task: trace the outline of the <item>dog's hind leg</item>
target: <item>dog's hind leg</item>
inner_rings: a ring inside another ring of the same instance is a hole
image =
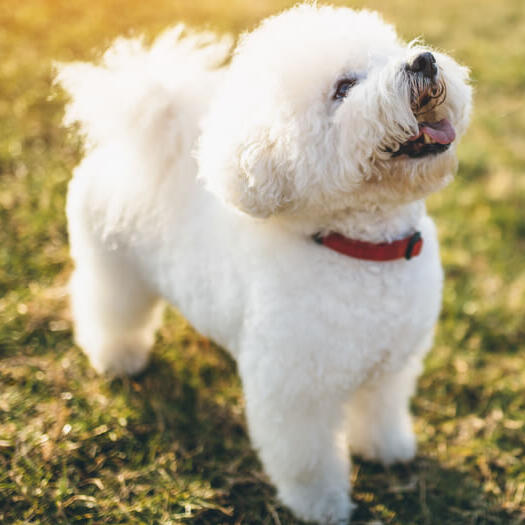
[[[68,207],[69,230],[72,256],[75,262],[75,268],[70,283],[71,302],[76,342],[84,351],[97,371],[117,375],[135,374],[146,366],[149,351],[154,341],[155,330],[159,326],[162,310],[159,298],[143,280],[126,255],[109,247],[92,230],[86,209],[84,196],[85,192],[83,183],[74,180],[70,187]]]
[[[161,305],[158,299],[137,277],[130,269],[114,260],[106,258],[97,265],[92,258],[87,265],[81,260],[73,274],[70,285],[71,300],[74,322],[75,340],[88,356],[92,365],[98,372],[113,375],[132,375],[142,370],[147,363],[149,351],[154,341],[155,331],[159,324],[161,315]]]

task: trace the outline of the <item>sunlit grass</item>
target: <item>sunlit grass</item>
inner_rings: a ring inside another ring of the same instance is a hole
[[[158,338],[151,367],[139,379],[108,382],[93,373],[80,351],[72,346],[65,287],[70,270],[63,206],[67,182],[81,152],[79,141],[59,127],[64,99],[52,86],[51,60],[95,59],[116,35],[145,33],[150,38],[177,20],[235,34],[291,3],[279,1],[226,2],[161,0],[146,2],[118,0],[4,0],[0,10],[0,523],[31,523],[293,523],[291,516],[278,505],[247,440],[239,381],[231,360],[170,311]],[[476,95],[472,126],[460,148],[460,171],[454,184],[430,199],[429,206],[438,223],[447,277],[442,318],[414,406],[421,454],[411,467],[388,469],[357,461],[354,476],[357,521],[408,524],[525,523],[525,359],[525,12],[523,1],[443,0],[436,4],[411,0],[370,0],[365,6],[382,11],[407,40],[421,35],[431,44],[448,51],[471,68]]]

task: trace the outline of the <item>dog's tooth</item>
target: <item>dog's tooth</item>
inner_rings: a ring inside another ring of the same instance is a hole
[[[425,144],[431,144],[432,142],[431,136],[430,138],[426,133],[423,133],[424,141]]]

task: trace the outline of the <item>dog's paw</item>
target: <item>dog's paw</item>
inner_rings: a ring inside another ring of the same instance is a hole
[[[352,512],[355,507],[350,498],[346,489],[328,488],[323,488],[316,484],[309,485],[301,484],[292,484],[285,487],[281,487],[279,493],[281,501],[292,510],[295,516],[303,520],[316,522],[325,525],[343,525],[349,523]]]
[[[132,376],[136,375],[145,369],[148,363],[148,353],[147,349],[140,347],[135,347],[127,345],[110,348],[106,348],[102,351],[91,353],[87,351],[86,352],[94,369],[100,374],[104,374],[113,377]]]
[[[350,443],[351,451],[364,459],[374,461],[379,461],[385,465],[389,465],[400,462],[403,463],[413,460],[416,454],[417,448],[417,443],[415,434],[410,430],[405,429],[401,430],[394,430],[390,429],[382,433],[375,433],[372,435],[366,435],[362,434],[354,438]]]

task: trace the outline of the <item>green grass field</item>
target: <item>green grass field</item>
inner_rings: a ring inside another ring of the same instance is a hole
[[[51,60],[95,59],[116,35],[155,34],[176,21],[233,33],[252,27],[263,17],[291,4],[283,1],[140,0],[2,0],[0,7],[0,523],[93,524],[211,523],[262,524],[296,523],[278,503],[247,438],[240,387],[234,363],[212,343],[196,334],[180,316],[170,310],[156,343],[151,366],[137,379],[109,381],[94,374],[80,350],[73,345],[65,288],[70,271],[64,210],[67,181],[81,154],[81,142],[59,127],[65,99],[52,85]],[[365,6],[381,10],[407,40],[419,35],[471,67],[476,98],[472,125],[459,150],[460,166],[457,180],[428,203],[438,223],[447,278],[443,311],[434,350],[428,358],[413,406],[420,447],[415,463],[390,469],[355,460],[354,475],[355,523],[416,524],[525,524],[525,87],[525,6],[522,0],[441,0],[438,4],[411,0],[369,0]]]

